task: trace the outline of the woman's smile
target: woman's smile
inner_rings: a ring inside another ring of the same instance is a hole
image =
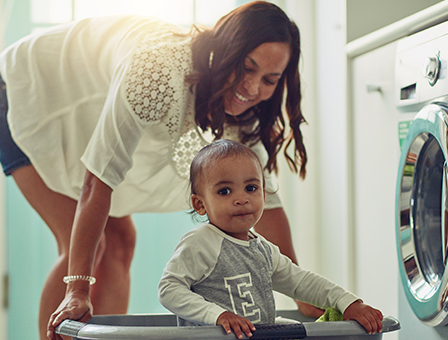
[[[235,90],[235,95],[236,99],[244,103],[248,102],[250,100],[246,98],[242,95],[236,91]]]

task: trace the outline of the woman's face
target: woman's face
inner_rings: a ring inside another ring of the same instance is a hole
[[[259,46],[247,55],[244,66],[245,72],[243,80],[234,87],[229,89],[224,96],[224,105],[226,113],[236,117],[250,108],[256,105],[262,101],[268,100],[273,94],[282,75],[290,59],[290,49],[288,44],[277,42],[268,42]],[[235,76],[233,72],[229,78],[228,83],[232,83]]]

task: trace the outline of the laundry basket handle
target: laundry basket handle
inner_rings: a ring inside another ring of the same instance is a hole
[[[140,339],[163,340],[176,340],[180,339],[187,340],[237,340],[238,338],[232,333],[231,335],[227,334],[221,326],[206,326],[184,327],[167,326],[163,327],[120,326],[88,324],[71,320],[64,320],[56,329],[56,333],[63,335],[70,336],[75,339],[87,339],[91,340],[102,339],[112,339],[129,340]],[[253,332],[251,339],[256,340],[280,339],[285,340],[302,339],[306,337],[306,331],[302,323],[295,323],[293,324],[260,324],[256,325],[257,330]]]

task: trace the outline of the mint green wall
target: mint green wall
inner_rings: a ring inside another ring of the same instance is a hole
[[[40,293],[47,272],[50,265],[49,259],[56,253],[54,241],[50,237],[48,229],[33,210],[29,206],[11,179],[9,177],[6,183],[6,209],[7,231],[7,263],[10,281],[8,320],[8,339],[38,339],[37,318]]]
[[[32,29],[31,24],[30,15],[31,7],[30,0],[14,0],[13,6],[6,30],[6,34],[5,41],[6,46],[17,40],[30,33]]]

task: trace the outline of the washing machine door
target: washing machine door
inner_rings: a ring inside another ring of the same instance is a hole
[[[448,295],[446,263],[447,259],[448,212],[447,167],[448,104],[432,104],[423,108],[416,116],[410,127],[407,137],[403,144],[398,173],[396,201],[396,230],[397,248],[401,281],[408,300],[416,316],[424,323],[431,326],[440,326],[448,323]]]

